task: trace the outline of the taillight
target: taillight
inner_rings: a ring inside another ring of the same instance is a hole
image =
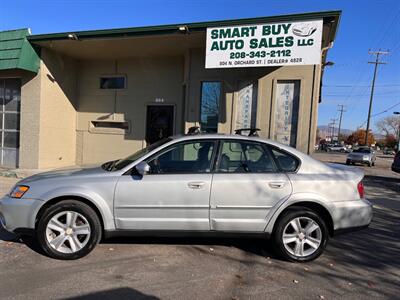
[[[365,193],[364,186],[362,181],[360,181],[357,186],[358,191],[360,198],[364,198],[365,197]]]

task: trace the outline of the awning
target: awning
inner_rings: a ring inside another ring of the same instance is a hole
[[[28,41],[26,37],[30,34],[29,29],[18,29],[20,30],[0,31],[0,70],[11,70],[15,69],[31,71],[32,72],[37,73],[39,68],[40,63],[40,59],[38,55],[32,46]]]

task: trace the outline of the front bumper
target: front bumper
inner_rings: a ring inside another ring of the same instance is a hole
[[[371,159],[367,158],[369,159],[357,158],[359,157],[355,157],[351,158],[347,158],[347,161],[354,163],[366,164],[371,163],[372,163]]]
[[[365,227],[369,225],[372,219],[373,212],[372,211],[373,206],[368,200],[364,199],[358,199],[360,200],[348,201],[338,201],[333,203],[332,216],[334,224],[334,232],[345,231],[351,231],[352,229],[357,230],[357,229]]]
[[[19,229],[35,229],[35,219],[38,212],[40,208],[44,203],[44,201],[35,199],[27,199],[23,198],[19,199],[6,196],[0,199],[0,225],[5,229],[10,232],[15,232]]]

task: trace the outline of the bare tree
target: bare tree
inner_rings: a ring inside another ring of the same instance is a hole
[[[381,132],[386,135],[392,134],[397,137],[399,134],[400,124],[400,120],[399,116],[386,116],[378,121],[376,124],[377,129]]]

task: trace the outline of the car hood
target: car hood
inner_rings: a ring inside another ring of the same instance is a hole
[[[83,176],[81,177],[90,176],[94,176],[103,174],[108,172],[103,169],[99,166],[95,166],[97,167],[78,168],[62,169],[45,172],[33,175],[22,180],[18,183],[27,183],[36,181],[41,180],[45,180],[57,178],[68,177],[74,177]]]

